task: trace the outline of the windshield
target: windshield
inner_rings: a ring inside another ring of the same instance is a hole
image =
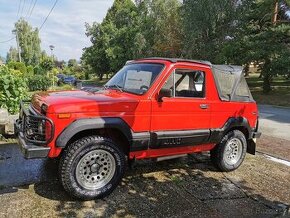
[[[164,66],[161,64],[141,63],[143,64],[137,63],[136,64],[132,64],[126,65],[117,73],[110,79],[104,87],[107,88],[111,88],[140,95],[146,93],[147,91],[151,86],[156,78],[162,70]]]

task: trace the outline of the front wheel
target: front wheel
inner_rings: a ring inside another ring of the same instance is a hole
[[[222,139],[220,143],[216,145],[216,147],[212,150],[211,151],[211,159],[215,166],[221,170],[226,172],[228,171],[232,171],[238,168],[242,163],[245,157],[247,149],[247,142],[245,136],[241,131],[237,130],[233,130],[233,131],[228,132]]]
[[[125,168],[125,155],[111,139],[96,136],[89,136],[78,140],[66,148],[60,162],[59,168],[60,178],[64,189],[74,197],[86,200],[102,198],[108,195],[117,187],[123,176]]]

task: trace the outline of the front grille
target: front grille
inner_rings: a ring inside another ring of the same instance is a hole
[[[26,108],[24,103],[21,103],[20,118],[21,126],[20,131],[23,132],[23,135],[26,141],[36,144],[47,144],[51,141],[53,137],[54,127],[53,122],[48,118],[36,112],[31,105],[27,108]]]

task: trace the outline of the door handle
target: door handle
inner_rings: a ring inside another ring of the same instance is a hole
[[[209,107],[209,105],[207,104],[200,104],[200,108],[203,109],[208,109]]]

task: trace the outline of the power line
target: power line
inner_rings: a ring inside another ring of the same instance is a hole
[[[16,37],[15,36],[9,39],[4,41],[0,41],[0,43],[4,43],[14,40]]]
[[[22,3],[22,0],[19,1],[19,2],[17,14],[17,20],[19,18],[19,14]],[[11,38],[3,41],[0,41],[0,43],[6,43],[11,41],[15,39],[16,37],[15,36]],[[23,5],[21,11],[23,11],[24,3],[25,5],[25,0],[24,0]],[[21,13],[22,15],[22,12]]]
[[[36,4],[37,0],[35,0],[32,8],[28,17],[29,19],[31,16],[33,11]]]
[[[17,17],[18,19],[19,14],[22,1],[23,0],[20,0],[19,3],[18,8]]]
[[[21,10],[21,14],[20,17],[22,17],[23,11],[25,6],[26,0],[23,0],[23,5]]]
[[[27,18],[29,14],[34,0],[30,0],[30,3],[27,9],[26,16],[25,17]]]
[[[59,0],[56,0],[53,5],[51,9],[45,19],[41,25],[39,29],[39,32],[41,30],[43,26],[46,22],[51,13],[56,5],[58,1]]]
[[[39,28],[39,31],[42,29],[48,18],[55,7],[58,1],[59,0],[55,0],[55,1],[51,9],[48,14]],[[13,37],[9,39],[4,41],[0,41],[0,43],[5,43],[13,40],[17,37]],[[38,0],[35,0],[35,1],[29,16],[31,15],[37,1]],[[24,1],[23,3],[22,12],[23,11],[24,6],[25,2],[25,0],[22,1]],[[22,13],[21,11],[21,15]]]

